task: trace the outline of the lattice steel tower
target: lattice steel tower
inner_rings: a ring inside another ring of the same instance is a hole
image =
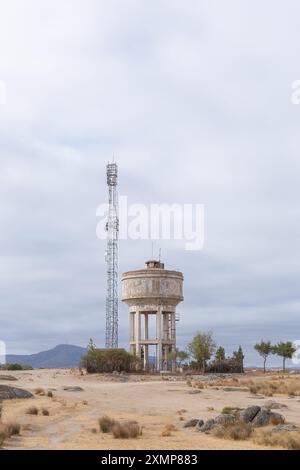
[[[118,168],[116,163],[109,163],[107,166],[107,182],[109,194],[109,204],[108,219],[106,227],[107,232],[107,249],[106,253],[107,271],[107,285],[106,308],[106,331],[105,342],[106,348],[118,348],[118,240],[119,228],[118,205],[117,183],[118,175]]]

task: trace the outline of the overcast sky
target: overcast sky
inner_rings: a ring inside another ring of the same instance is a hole
[[[300,339],[299,317],[300,303],[299,132],[300,106],[291,105],[292,81],[299,79],[300,6],[298,1],[220,0],[151,0],[0,0],[0,81],[6,84],[6,103],[0,106],[0,319],[0,339],[6,341],[9,353],[33,353],[64,343],[86,345],[91,336],[99,346],[104,340],[106,279],[105,243],[96,239],[96,207],[106,200],[105,165],[114,153],[119,165],[119,193],[128,196],[131,203],[201,203],[205,205],[205,245],[201,252],[186,252],[184,242],[166,241],[159,244],[166,267],[181,270],[185,276],[184,292],[185,300],[179,307],[178,344],[183,348],[197,330],[213,330],[217,342],[224,345],[228,354],[240,344],[245,348],[247,364],[261,363],[252,346],[262,338],[274,341]],[[119,249],[120,272],[139,267],[151,256],[151,241],[121,241]],[[120,305],[120,345],[128,347],[129,323],[127,306]]]

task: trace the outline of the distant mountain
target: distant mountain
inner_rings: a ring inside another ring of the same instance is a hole
[[[59,345],[54,348],[50,350],[41,352],[35,354],[29,355],[6,355],[6,363],[17,363],[31,366],[34,368],[67,368],[78,367],[81,358],[86,352],[86,348],[81,347],[72,345]]]

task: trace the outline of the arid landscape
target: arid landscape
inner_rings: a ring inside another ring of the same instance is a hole
[[[16,423],[20,425],[20,433],[5,440],[3,448],[12,450],[25,449],[181,449],[270,449],[297,448],[300,443],[299,433],[300,423],[300,376],[293,374],[268,373],[264,377],[262,373],[248,372],[244,375],[224,376],[211,375],[187,377],[175,376],[165,377],[145,375],[85,375],[76,370],[46,369],[12,372],[0,372],[0,384],[25,389],[33,394],[33,398],[5,400],[2,403],[2,423]],[[268,408],[284,417],[285,424],[293,424],[295,428],[273,432],[275,424],[256,428],[244,436],[244,429],[237,430],[238,434],[222,435],[221,431],[199,432],[195,426],[183,427],[191,418],[206,421],[221,415],[227,415],[254,405]],[[114,437],[112,433],[103,433],[99,428],[99,418],[107,416],[119,422],[134,421],[138,423],[140,431],[137,437],[127,439]],[[8,375],[18,380],[7,380]]]

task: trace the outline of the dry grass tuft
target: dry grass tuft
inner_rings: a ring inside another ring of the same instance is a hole
[[[258,381],[258,379],[255,383],[252,381],[248,381],[244,384],[249,387],[250,392],[253,394],[262,394],[268,397],[271,397],[275,394],[279,394],[291,396],[300,396],[300,379],[295,378],[291,378],[287,376],[283,379],[280,377]]]
[[[253,429],[251,425],[240,421],[235,422],[237,423],[230,423],[218,426],[213,429],[213,433],[216,437],[225,439],[234,440],[245,440],[251,436],[253,432]]]
[[[45,391],[44,389],[39,387],[40,388],[36,388],[34,392],[36,395],[43,396],[45,395]]]
[[[176,431],[177,430],[176,426],[170,423],[169,423],[165,425],[161,432],[161,436],[163,437],[167,437],[172,436],[172,431]]]
[[[118,439],[122,439],[137,438],[140,434],[141,436],[141,429],[137,422],[133,421],[128,421],[130,422],[125,422],[123,423],[117,422],[113,425],[111,430],[114,437],[114,438]]]
[[[35,406],[31,406],[33,407],[28,408],[26,412],[26,414],[33,415],[38,415],[38,411],[39,412],[37,407]]]
[[[170,423],[169,423],[165,425],[164,430],[172,431],[176,431],[177,430],[176,426]]]
[[[187,410],[185,409],[181,409],[177,411],[177,414],[181,415],[187,412]]]
[[[20,433],[21,428],[20,424],[15,422],[11,422],[4,425],[7,436],[8,437],[10,437],[14,435],[19,435]]]
[[[112,431],[112,429],[113,425],[117,423],[115,420],[105,415],[106,416],[102,416],[98,421],[100,430],[102,433],[108,433]]]
[[[234,414],[241,409],[238,407],[232,407],[226,406],[228,407],[224,407],[221,412],[223,414]]]
[[[20,428],[21,430],[20,424],[13,422],[15,423],[8,423],[6,424],[0,423],[0,448],[2,447],[6,439],[7,439],[15,435],[19,435],[20,433]]]
[[[286,449],[293,450],[300,450],[300,432],[298,431],[293,432],[272,433],[266,430],[263,430],[256,434],[254,438],[254,442],[261,445],[276,447],[282,447]]]

